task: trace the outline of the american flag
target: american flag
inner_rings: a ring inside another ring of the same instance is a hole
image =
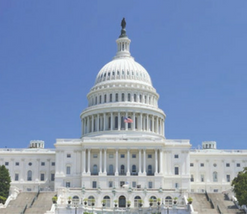
[[[125,117],[124,118],[124,122],[127,123],[133,123],[133,120],[129,118]]]

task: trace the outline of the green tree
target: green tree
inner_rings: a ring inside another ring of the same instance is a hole
[[[9,191],[11,179],[9,173],[8,169],[3,165],[1,166],[0,167],[0,203],[5,203],[5,201],[7,198],[9,194]]]
[[[236,195],[236,197],[238,201],[239,205],[246,205],[247,203],[247,167],[245,167],[242,171],[238,173],[237,177],[234,178],[231,184],[233,186],[233,190]]]

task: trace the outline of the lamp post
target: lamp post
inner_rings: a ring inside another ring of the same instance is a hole
[[[77,210],[79,202],[79,198],[77,197],[73,197],[72,202],[75,208],[75,214],[77,214]]]

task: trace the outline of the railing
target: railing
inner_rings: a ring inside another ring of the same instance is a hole
[[[24,214],[27,208],[27,203],[23,210],[24,211],[20,212],[20,214]]]

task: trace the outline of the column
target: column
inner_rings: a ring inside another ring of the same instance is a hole
[[[140,113],[140,129],[142,132],[142,113]]]
[[[89,148],[88,151],[88,169],[87,173],[90,174],[91,174],[90,169],[90,154],[91,152]]]
[[[97,131],[100,131],[99,116],[99,114],[97,114]]]
[[[138,175],[141,175],[142,171],[141,169],[142,165],[141,164],[142,161],[141,158],[142,160],[141,155],[141,148],[139,151],[139,171]]]
[[[135,111],[133,114],[133,120],[132,129],[134,132],[135,128],[135,122],[136,124],[135,117]]]
[[[106,129],[106,113],[104,113],[104,118],[103,127],[103,131],[107,130]]]
[[[161,148],[160,151],[160,174],[163,174],[163,152]]]
[[[127,153],[127,176],[131,175],[130,174],[130,152],[128,148]]]
[[[118,149],[116,149],[116,155],[115,153],[116,159],[116,163],[115,176],[118,176]]]
[[[154,115],[152,115],[152,131],[154,134]]]
[[[155,175],[157,175],[158,171],[158,160],[157,153],[157,149],[155,149]]]
[[[146,149],[144,149],[143,152],[143,174],[146,175]]]
[[[146,118],[147,118],[146,122],[147,120],[147,131],[150,131],[150,125],[149,116],[148,113]]]
[[[89,129],[90,123],[89,117],[86,117],[87,125],[86,124],[87,128],[86,126],[87,130],[87,133],[89,133]]]
[[[102,149],[100,149],[100,153],[99,164],[99,172],[101,175],[102,171]]]
[[[120,112],[118,112],[118,131],[120,131],[121,127],[121,119]]]
[[[107,174],[106,167],[106,155],[107,157],[106,149],[104,149],[104,174],[106,175]]]
[[[111,125],[110,130],[113,130],[113,113],[111,111]]]
[[[128,123],[125,123],[125,130],[128,130]],[[125,116],[127,119],[128,117],[128,115],[126,111]]]
[[[158,117],[156,117],[156,132],[158,135]]]
[[[94,132],[94,115],[92,115],[92,121],[91,128],[91,132]]]
[[[83,168],[82,169],[83,173],[86,173],[86,150],[83,150],[82,153],[83,164]]]

